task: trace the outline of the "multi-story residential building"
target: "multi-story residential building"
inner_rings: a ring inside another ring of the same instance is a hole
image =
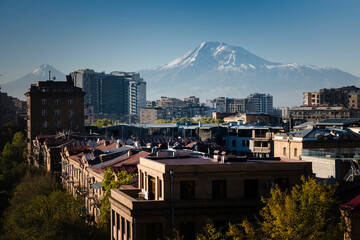
[[[246,111],[251,112],[256,112],[271,113],[273,109],[273,96],[269,95],[271,94],[266,94],[254,93],[247,97],[246,110]]]
[[[161,108],[172,107],[185,107],[186,105],[187,104],[183,101],[179,99],[175,98],[167,97],[163,96],[159,99],[161,100],[157,100],[157,107],[163,107]]]
[[[267,94],[254,93],[246,98],[230,98],[220,97],[213,100],[213,102],[217,112],[229,112],[233,113],[254,112],[271,113],[273,109],[273,98],[271,95]]]
[[[81,88],[75,87],[73,82],[70,77],[67,77],[67,81],[41,81],[31,85],[31,86],[26,94],[27,98],[27,134],[29,157],[31,157],[31,144],[37,135],[48,135],[55,134],[60,131],[67,131],[84,132],[84,93]]]
[[[332,89],[334,88],[328,89],[324,88],[319,90],[320,100],[320,106],[343,106],[347,107],[348,105],[348,94],[345,92],[340,91],[337,89]]]
[[[80,70],[71,73],[71,76],[77,87],[83,88],[83,91],[86,92],[85,101],[85,105],[94,106],[94,114],[133,115],[138,115],[141,108],[146,106],[146,82],[142,79],[138,73],[116,72],[112,72],[108,74],[96,72],[91,69],[86,69]]]
[[[158,152],[156,156],[141,157],[138,166],[139,188],[128,188],[112,189],[110,198],[111,208],[111,239],[160,239],[166,236],[170,236],[172,230],[176,228],[185,239],[193,239],[202,229],[208,219],[219,225],[225,225],[229,222],[241,222],[245,216],[253,218],[253,213],[258,211],[260,200],[259,196],[268,196],[270,188],[277,184],[284,189],[299,183],[301,175],[308,176],[312,175],[311,168],[311,163],[293,160],[276,158],[264,159],[256,159],[238,158],[225,155],[216,155],[214,159],[203,157],[199,158],[192,156],[187,152],[173,150],[175,151]]]
[[[359,119],[352,120],[350,119],[329,119],[317,124],[312,128],[307,129],[294,132],[286,133],[275,135],[273,139],[274,143],[274,157],[286,157],[294,159],[298,159],[303,154],[304,150],[320,149],[324,152],[331,152],[335,151],[351,154],[353,149],[360,147],[360,135],[352,131],[347,127],[351,123],[355,123],[359,122]]]
[[[262,157],[274,157],[274,146],[272,138],[279,132],[283,132],[284,128],[281,126],[274,126],[263,124],[236,124],[231,123],[228,127],[228,134],[226,137],[226,149],[236,154],[236,155]]]
[[[244,98],[234,98],[232,103],[229,103],[229,107],[228,108],[229,112],[236,113],[241,113],[246,111],[246,99]]]
[[[139,73],[129,72],[123,72],[115,71],[110,73],[113,75],[119,76],[123,76],[125,80],[126,88],[125,98],[126,114],[133,115],[139,115],[140,113],[140,109],[146,107],[146,82],[141,78]]]
[[[165,113],[165,109],[160,108],[156,107],[152,107],[154,108],[142,108],[140,111],[140,123],[153,123],[158,120],[161,119],[165,119],[166,114]]]
[[[229,112],[234,113],[245,112],[246,110],[246,99],[244,98],[230,98],[221,97],[214,99],[214,101],[216,108],[217,112]]]
[[[168,120],[172,120],[176,118],[184,118],[182,117],[191,118],[197,116],[205,116],[207,117],[209,113],[208,111],[208,107],[202,106],[186,106],[182,107],[165,107],[145,108],[141,109],[140,114],[140,123],[153,123],[157,120],[161,119]]]
[[[334,89],[335,88],[328,89],[324,88],[319,90],[319,92],[303,92],[303,106],[322,106],[326,107],[337,106],[341,106],[350,108],[354,109],[358,109],[355,103],[355,99],[359,98],[356,96],[360,94],[360,88],[353,86],[348,86],[340,88]]]
[[[305,106],[303,107],[294,107],[290,109],[290,116],[294,119],[303,119],[307,121],[319,121],[331,118],[351,118],[358,117],[358,111],[349,109],[345,107],[319,107]]]

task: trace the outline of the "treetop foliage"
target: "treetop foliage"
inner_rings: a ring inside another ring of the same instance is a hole
[[[197,240],[214,239],[234,239],[238,240],[247,239],[292,239],[301,240],[314,239],[318,240],[335,239],[343,239],[345,228],[344,220],[337,206],[337,202],[334,198],[336,187],[322,183],[318,183],[315,179],[302,177],[302,184],[296,185],[289,191],[283,191],[277,186],[271,190],[269,198],[262,198],[262,201],[265,205],[260,212],[263,220],[255,225],[245,220],[240,224],[233,224],[229,223],[228,229],[225,234],[216,229],[211,222],[206,225],[204,229],[204,233],[197,235]]]
[[[93,125],[93,126],[97,126],[99,128],[108,126],[113,125],[113,121],[106,118],[102,119],[98,119]]]

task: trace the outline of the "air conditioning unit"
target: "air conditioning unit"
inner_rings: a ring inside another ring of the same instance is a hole
[[[270,181],[268,182],[266,182],[266,187],[269,188],[274,188],[275,187],[275,183]]]

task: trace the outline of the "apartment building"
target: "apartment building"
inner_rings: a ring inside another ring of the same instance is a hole
[[[246,110],[248,112],[254,112],[271,113],[273,110],[273,96],[269,95],[271,94],[266,94],[254,93],[247,97]]]
[[[27,134],[29,157],[29,161],[32,154],[31,148],[32,142],[37,135],[50,135],[55,134],[60,131],[65,131],[84,132],[84,93],[81,88],[75,87],[73,81],[68,76],[67,81],[41,81],[36,84],[32,84],[28,91],[25,95],[27,96]]]
[[[308,106],[304,106],[302,107],[292,107],[290,110],[290,116],[294,119],[302,119],[308,121],[320,121],[331,118],[342,118],[346,119],[351,118],[358,117],[359,113],[358,111],[349,109],[345,107],[318,107]]]
[[[140,110],[140,123],[153,123],[157,120],[161,119],[168,120],[172,120],[176,118],[184,118],[182,117],[190,118],[198,116],[208,116],[209,112],[208,111],[208,107],[202,106],[185,106],[183,107],[160,107],[148,108],[144,108]]]
[[[215,99],[211,101],[215,107],[217,112],[230,112],[235,113],[252,112],[271,113],[273,110],[273,97],[268,94],[255,93],[250,95],[246,98],[230,98],[220,97]]]
[[[171,229],[177,229],[185,239],[193,239],[206,223],[207,218],[219,225],[225,225],[229,222],[241,222],[244,216],[253,217],[253,213],[258,211],[259,203],[259,196],[267,196],[271,187],[277,184],[284,189],[299,183],[301,175],[307,176],[312,175],[311,168],[311,163],[293,160],[276,158],[268,159],[261,159],[231,158],[225,155],[216,155],[214,159],[203,157],[192,157],[187,152],[173,151],[158,152],[156,156],[141,157],[138,166],[139,188],[132,188],[112,189],[110,198],[111,206],[111,239],[160,239],[171,234]]]
[[[275,134],[285,131],[282,126],[275,126],[263,124],[233,124],[231,123],[228,127],[228,134],[226,137],[226,149],[231,152],[237,155],[245,156],[266,157],[274,157],[274,144],[272,139]]]
[[[298,160],[305,150],[319,149],[324,152],[332,152],[337,151],[351,154],[354,148],[360,148],[360,135],[349,129],[346,124],[338,124],[341,123],[351,123],[350,119],[329,119],[315,125],[313,128],[287,133],[275,135],[273,139],[274,143],[274,157],[286,157]],[[359,122],[358,118],[355,122]]]
[[[357,105],[353,104],[353,100],[357,99],[360,92],[360,88],[353,86],[345,86],[347,87],[337,88],[338,89],[333,88],[327,89],[328,88],[321,89],[317,92],[303,92],[303,106],[314,106],[316,107],[321,106],[325,107],[340,106],[356,109]]]
[[[85,100],[85,105],[94,107],[94,114],[131,115],[140,115],[140,109],[146,106],[146,83],[140,76],[140,74],[131,72],[123,72],[115,71],[108,74],[104,72],[96,72],[91,69],[83,69],[72,72],[70,75],[76,86],[82,88],[85,93],[86,91]]]

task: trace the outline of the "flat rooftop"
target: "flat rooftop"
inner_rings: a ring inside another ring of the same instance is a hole
[[[154,158],[148,157],[144,159],[152,160],[159,163],[166,165],[178,166],[183,165],[224,165],[237,164],[235,165],[244,164],[267,164],[290,163],[303,163],[304,161],[297,160],[285,158],[267,158],[251,159],[247,159],[243,161],[241,161],[238,159],[231,160],[233,159],[226,160],[223,164],[221,161],[217,161],[214,159],[203,157],[198,158],[194,157],[166,158]]]

